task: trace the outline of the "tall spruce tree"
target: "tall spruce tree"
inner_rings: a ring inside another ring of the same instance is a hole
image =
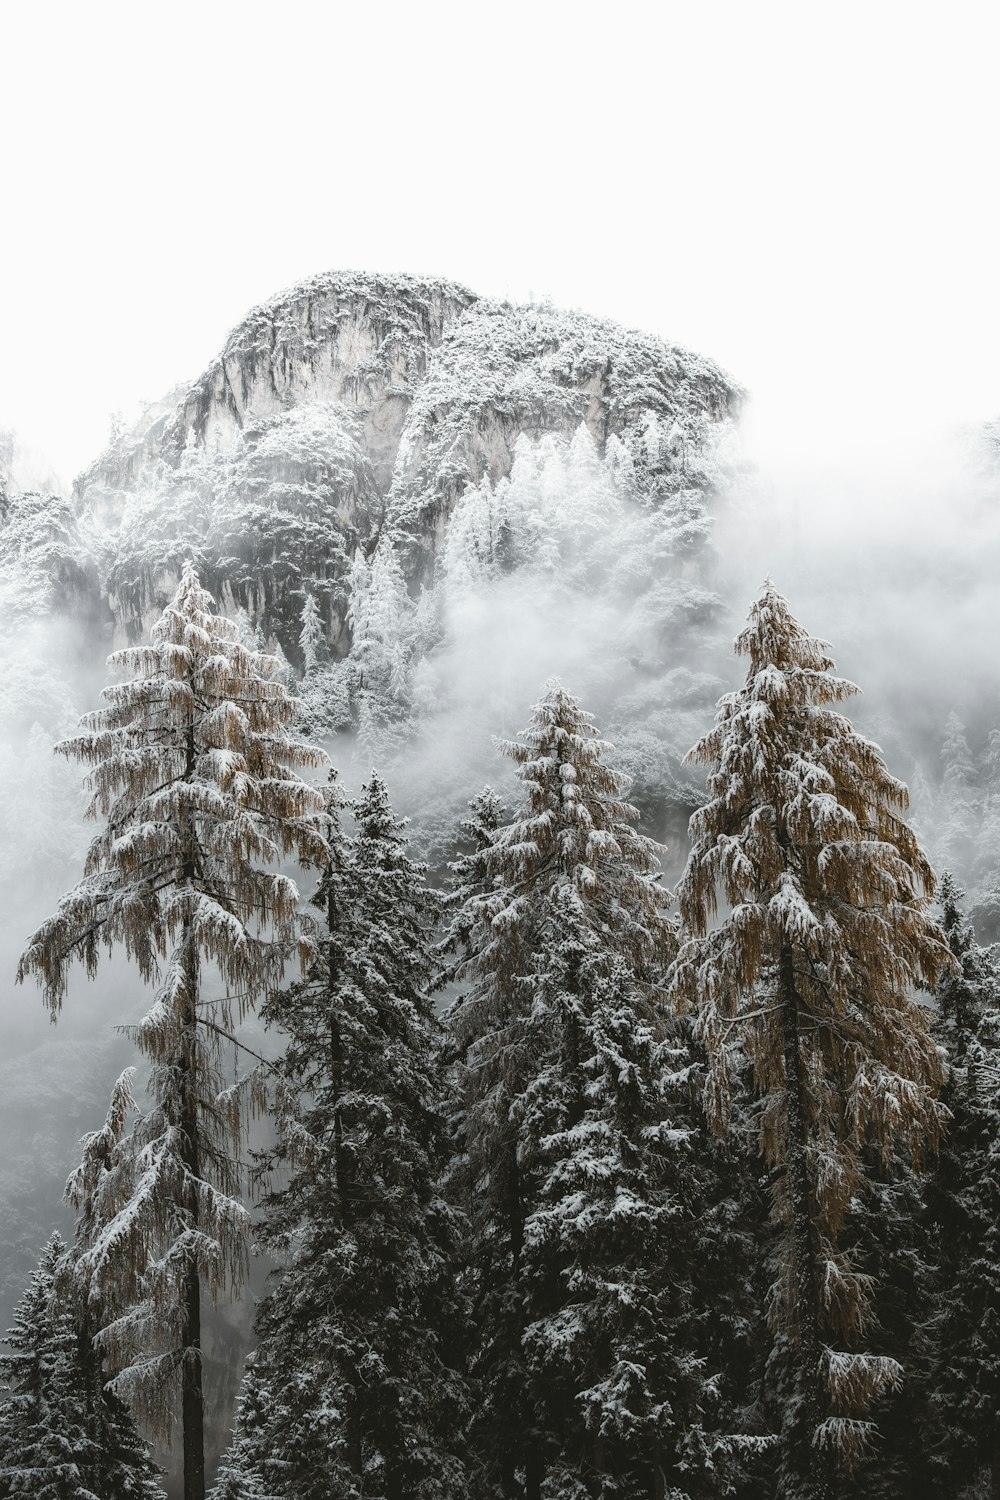
[[[926,1011],[911,995],[914,985],[933,986],[950,957],[930,910],[932,871],[905,821],[907,790],[889,774],[879,750],[831,707],[857,690],[836,675],[825,645],[806,634],[769,581],[752,607],[735,649],[749,659],[745,685],[722,699],[715,727],[690,754],[711,768],[708,801],[691,819],[692,850],[679,889],[681,918],[689,935],[672,969],[678,1001],[694,1010],[710,1056],[708,1110],[722,1130],[729,1114],[731,1069],[742,1054],[751,1060],[755,1090],[766,1104],[760,1116],[760,1145],[773,1177],[774,1216],[782,1231],[782,1256],[770,1303],[775,1331],[793,1350],[793,1379],[785,1411],[781,1493],[802,1500],[827,1493],[832,1459],[847,1467],[860,1456],[873,1431],[864,1413],[902,1374],[896,1361],[857,1350],[869,1316],[869,1290],[839,1246],[845,1221],[865,1178],[866,1151],[888,1157],[900,1147],[917,1159],[939,1139],[941,1066]],[[720,894],[726,905],[715,926]]]
[[[608,763],[592,719],[558,683],[550,683],[520,741],[501,747],[517,764],[525,798],[513,821],[484,838],[467,875],[468,895],[454,927],[467,949],[467,992],[449,1017],[463,1061],[464,1123],[473,1229],[472,1279],[480,1344],[475,1368],[482,1390],[475,1433],[492,1484],[504,1497],[660,1496],[698,1487],[711,1463],[705,1432],[711,1377],[693,1342],[690,1313],[691,1235],[680,1225],[689,1206],[682,1183],[690,1171],[689,1129],[676,1119],[687,1059],[656,1020],[655,981],[672,946],[655,846],[633,828],[638,814],[623,799],[623,779]]]
[[[464,1457],[467,1397],[462,1370],[462,1317],[452,1278],[461,1223],[437,1190],[446,1146],[433,1015],[426,995],[437,900],[426,887],[424,867],[413,862],[381,781],[374,775],[354,807],[357,835],[348,839],[339,831],[337,791],[327,792],[327,859],[313,904],[321,914],[322,936],[306,980],[272,996],[263,1014],[288,1037],[280,1064],[276,1146],[270,1162],[284,1180],[266,1199],[260,1240],[282,1263],[277,1285],[257,1309],[258,1346],[249,1363],[233,1446],[226,1458],[216,1497],[266,1495],[271,1500],[325,1500],[332,1495],[388,1500],[464,1500],[472,1483]]]
[[[59,1235],[51,1237],[15,1314],[14,1324],[4,1340],[8,1352],[0,1354],[0,1495],[7,1500],[115,1500],[164,1500],[157,1472],[125,1406],[104,1388],[100,1363],[72,1297],[67,1297],[64,1276],[69,1254]]]
[[[99,1330],[96,1340],[117,1376],[116,1389],[154,1429],[168,1435],[180,1385],[185,1500],[202,1500],[205,1490],[201,1334],[201,1288],[239,1287],[244,1270],[246,1215],[240,1201],[239,1141],[242,1115],[232,1096],[222,1105],[222,1058],[245,1011],[278,977],[294,949],[306,960],[295,883],[272,867],[284,856],[321,857],[320,797],[297,773],[322,757],[288,736],[295,703],[274,676],[276,663],[239,643],[236,625],[215,613],[191,563],[146,645],[116,652],[108,664],[126,678],[104,688],[105,707],[84,719],[85,732],[57,748],[90,766],[91,815],[106,820],[90,847],[84,877],[35,935],[21,959],[19,978],[38,976],[54,1018],[60,1010],[74,959],[95,975],[101,949],[122,945],[146,982],[161,981],[151,1011],[130,1033],[151,1065],[152,1109],[128,1132],[127,1082],[118,1085],[107,1130],[94,1139],[78,1184],[83,1232],[76,1265]]]
[[[948,1054],[948,1075],[943,1094],[951,1119],[928,1190],[923,1228],[929,1228],[936,1269],[935,1314],[930,1328],[931,1356],[927,1373],[927,1396],[931,1493],[943,1498],[987,1472],[991,1500],[1000,1498],[1000,1103],[1000,954],[979,945],[962,908],[962,893],[948,874],[941,880],[941,922],[957,967],[938,984],[936,1035]]]

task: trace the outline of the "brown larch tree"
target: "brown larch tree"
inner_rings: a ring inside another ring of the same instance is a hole
[[[130,1129],[131,1097],[127,1078],[117,1085],[107,1126],[90,1139],[69,1191],[80,1212],[77,1267],[99,1327],[98,1345],[117,1377],[114,1385],[154,1430],[168,1437],[180,1385],[185,1500],[202,1500],[205,1491],[201,1335],[201,1292],[239,1287],[244,1271],[246,1214],[240,1202],[241,1098],[223,1094],[222,1060],[248,1007],[279,979],[289,956],[309,957],[295,883],[275,866],[286,856],[310,863],[322,855],[321,796],[298,773],[324,758],[288,734],[296,704],[276,678],[276,661],[240,644],[236,625],[215,612],[190,563],[146,645],[115,652],[108,665],[123,676],[102,691],[106,706],[84,719],[84,732],[57,748],[90,767],[91,816],[105,820],[88,852],[84,877],[29,941],[17,977],[37,976],[55,1020],[76,960],[93,976],[102,950],[122,945],[146,982],[159,982],[152,1008],[130,1033],[151,1065],[152,1108]]]
[[[783,1249],[770,1309],[774,1329],[792,1351],[794,1385],[783,1423],[782,1493],[797,1500],[825,1495],[834,1472],[850,1467],[872,1434],[871,1406],[903,1373],[895,1362],[857,1351],[870,1316],[869,1288],[837,1244],[854,1196],[863,1190],[867,1159],[905,1149],[918,1159],[939,1137],[941,1063],[914,987],[932,987],[949,958],[940,931],[928,910],[935,883],[928,862],[904,819],[908,791],[888,773],[881,752],[833,706],[858,690],[836,675],[825,644],[806,634],[768,580],[735,647],[749,662],[745,686],[721,699],[715,726],[689,754],[711,768],[707,801],[691,819],[692,850],[677,894],[686,937],[671,972],[677,1001],[694,1011],[709,1055],[708,1113],[719,1130],[727,1128],[732,1071],[745,1057],[759,1098],[760,1146],[772,1173],[773,1210]]]

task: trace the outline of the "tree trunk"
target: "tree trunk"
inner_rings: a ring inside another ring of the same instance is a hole
[[[182,1420],[184,1500],[205,1500],[204,1411],[202,1376],[200,1274],[196,1263],[192,1261],[185,1272],[183,1294]],[[199,1046],[197,1001],[200,980],[198,951],[191,929],[191,916],[185,916],[181,939],[185,980],[185,1003],[180,1065],[180,1126],[182,1134],[182,1157],[190,1183],[185,1207],[192,1232],[197,1230],[199,1220],[197,1183],[200,1179],[200,1156],[197,1063]],[[194,849],[195,833],[186,821],[181,829],[185,850],[182,878],[194,900],[193,884],[197,866]],[[193,721],[188,723],[185,739],[186,758],[185,780],[190,782],[195,775],[197,759]]]
[[[344,1089],[344,1052],[337,996],[339,973],[335,960],[336,948],[332,935],[337,929],[338,915],[332,877],[327,890],[325,914],[329,936],[326,946],[330,1078],[334,1101],[334,1163],[335,1187],[342,1229],[348,1229],[354,1217],[352,1199],[353,1184],[344,1135],[343,1118],[340,1102]],[[361,1414],[358,1393],[360,1378],[353,1363],[346,1362],[343,1372],[351,1392],[347,1402],[346,1423],[348,1460],[352,1474],[360,1481],[363,1470],[363,1448]]]
[[[828,1491],[821,1456],[811,1441],[822,1418],[823,1405],[820,1368],[819,1306],[814,1227],[814,1205],[807,1158],[808,1126],[799,1042],[799,1000],[795,983],[792,949],[783,945],[780,961],[787,1127],[787,1169],[792,1215],[789,1249],[792,1265],[793,1316],[797,1330],[797,1361],[796,1384],[799,1411],[787,1435],[791,1470],[801,1479],[801,1500],[826,1500]]]
[[[992,1445],[990,1464],[990,1500],[1000,1500],[1000,1438]]]
[[[184,1459],[184,1500],[205,1500],[204,1435],[204,1414],[202,1382],[200,1277],[197,1265],[192,1260],[185,1273],[183,1299],[182,1431]],[[189,1018],[185,1026],[191,1031],[183,1071],[183,1091],[181,1122],[184,1141],[182,1151],[184,1163],[190,1178],[196,1181],[200,1173],[197,1103],[192,1054],[196,1039],[197,1021],[194,998],[196,990],[189,995]],[[197,1190],[191,1190],[187,1205],[191,1228],[196,1230],[198,1222]]]
[[[536,1434],[529,1434],[525,1463],[525,1481],[524,1492],[525,1500],[540,1500],[542,1480],[544,1476],[544,1467],[538,1447]]]

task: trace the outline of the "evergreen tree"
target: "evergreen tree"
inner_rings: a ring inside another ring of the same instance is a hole
[[[540,1167],[534,1203],[525,1220],[522,1280],[526,1323],[522,1341],[529,1399],[544,1434],[545,1495],[564,1500],[583,1495],[629,1500],[724,1493],[732,1474],[721,1431],[730,1421],[719,1400],[724,1367],[704,1314],[707,1305],[721,1326],[731,1305],[733,1236],[723,1220],[711,1152],[692,1118],[688,1087],[692,1059],[681,1034],[665,1035],[643,983],[626,959],[609,955],[567,886],[554,903],[546,950],[532,981],[532,1017],[541,1065],[516,1107],[522,1155]],[[700,1269],[708,1259],[718,1276],[705,1280]]]
[[[452,1283],[460,1225],[435,1186],[445,1164],[445,1131],[439,1111],[440,1078],[434,1053],[435,1025],[425,993],[430,975],[429,940],[438,905],[407,851],[403,824],[394,817],[383,783],[374,775],[355,806],[357,835],[349,840],[339,831],[336,792],[328,792],[328,858],[314,902],[322,917],[322,939],[306,979],[269,999],[263,1014],[289,1038],[281,1061],[277,1143],[271,1163],[288,1178],[266,1198],[261,1240],[284,1263],[276,1286],[257,1311],[258,1346],[249,1366],[234,1443],[216,1496],[266,1494],[272,1500],[324,1500],[331,1495],[389,1500],[459,1500],[472,1491],[463,1453],[467,1398],[461,1370],[461,1316]]]
[[[735,647],[750,660],[745,685],[722,699],[715,727],[690,754],[711,767],[708,802],[691,818],[692,849],[679,891],[682,920],[689,935],[674,965],[673,982],[679,1001],[695,1010],[709,1053],[708,1108],[719,1129],[727,1124],[733,1062],[745,1053],[752,1064],[755,1091],[765,1103],[759,1123],[762,1152],[773,1174],[774,1214],[782,1233],[782,1254],[770,1302],[775,1331],[792,1352],[792,1382],[785,1413],[781,1482],[785,1496],[824,1495],[831,1456],[847,1467],[860,1456],[873,1429],[864,1412],[902,1375],[897,1362],[855,1349],[869,1316],[868,1290],[839,1245],[846,1218],[865,1181],[866,1151],[888,1158],[901,1147],[917,1158],[938,1140],[940,1064],[926,1012],[912,997],[913,985],[932,985],[948,962],[947,947],[928,910],[934,877],[903,816],[907,790],[889,775],[878,749],[831,707],[857,690],[835,675],[824,644],[807,635],[768,581]],[[714,926],[720,893],[727,908]]]
[[[302,612],[299,645],[302,653],[304,674],[308,676],[316,670],[324,643],[324,637],[321,617],[314,594],[307,594]]]
[[[943,770],[942,782],[943,824],[938,837],[938,847],[942,864],[949,870],[970,871],[976,840],[979,796],[976,771],[965,733],[965,727],[953,711],[947,719],[941,754]]]
[[[464,1060],[464,1124],[473,1225],[472,1278],[481,1341],[476,1371],[482,1387],[476,1434],[493,1483],[504,1496],[660,1496],[699,1488],[713,1466],[706,1435],[711,1377],[693,1334],[690,1306],[692,1237],[681,1225],[698,1190],[686,1197],[681,1182],[691,1170],[688,1126],[677,1119],[689,1062],[682,1048],[666,1038],[655,1014],[655,979],[672,944],[657,876],[657,847],[633,829],[636,818],[590,717],[558,683],[550,683],[519,743],[502,746],[518,766],[525,801],[513,822],[487,835],[462,872],[469,893],[451,930],[468,949],[468,994],[449,1018]]]
[[[152,1108],[127,1132],[131,1093],[126,1079],[117,1087],[107,1128],[90,1139],[74,1190],[82,1215],[77,1274],[85,1285],[101,1351],[117,1374],[116,1388],[158,1432],[170,1433],[176,1384],[181,1386],[185,1500],[200,1500],[204,1493],[201,1290],[240,1286],[244,1268],[246,1214],[239,1200],[241,1111],[234,1096],[221,1105],[223,1049],[236,1041],[236,1025],[248,1006],[278,977],[296,944],[305,958],[295,884],[269,867],[285,854],[317,859],[323,846],[316,818],[320,799],[296,774],[319,756],[287,736],[295,704],[273,678],[274,662],[240,645],[234,624],[212,613],[212,602],[189,564],[173,600],[153,629],[150,645],[114,653],[109,664],[129,677],[104,689],[106,707],[85,719],[85,732],[58,748],[91,766],[92,814],[106,819],[88,854],[85,877],[36,933],[21,960],[19,978],[37,974],[54,1017],[61,1006],[74,958],[95,974],[101,948],[122,944],[146,981],[162,978],[151,1011],[130,1033],[151,1064]],[[222,994],[209,985],[206,964],[222,978]]]
[[[976,931],[982,939],[991,942],[1000,941],[1000,727],[993,727],[989,733],[984,761],[984,779],[985,785],[981,821],[977,831],[976,900],[973,913]]]
[[[163,1500],[157,1473],[125,1407],[103,1387],[100,1364],[84,1325],[79,1322],[61,1279],[68,1253],[59,1235],[51,1236],[5,1340],[8,1353],[0,1354],[0,1496],[23,1500]]]
[[[941,922],[957,966],[937,988],[938,1016],[935,1030],[948,1055],[948,1072],[943,1097],[951,1118],[930,1186],[925,1224],[930,1227],[936,1262],[936,1314],[931,1329],[933,1351],[928,1375],[933,1493],[941,1497],[953,1494],[985,1469],[990,1474],[990,1495],[1000,1497],[1000,1104],[1000,954],[979,946],[962,908],[962,894],[948,874],[941,880]]]
[[[444,984],[455,978],[472,957],[471,942],[477,919],[475,900],[491,888],[493,880],[489,872],[489,850],[502,823],[506,810],[500,796],[488,784],[468,803],[469,815],[458,828],[465,847],[449,865],[450,889],[444,900],[444,909],[448,920],[438,950],[441,966],[438,984]]]

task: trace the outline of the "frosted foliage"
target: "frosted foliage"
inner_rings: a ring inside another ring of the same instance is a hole
[[[707,1108],[720,1129],[729,1117],[731,1077],[745,1054],[760,1098],[760,1146],[766,1162],[775,1169],[774,1212],[785,1233],[785,1254],[771,1304],[776,1325],[798,1336],[807,1384],[817,1338],[856,1339],[869,1321],[869,1289],[837,1245],[841,1231],[866,1175],[866,1153],[876,1152],[885,1164],[900,1147],[919,1160],[939,1137],[941,1062],[930,1036],[928,1011],[913,998],[914,986],[931,987],[950,959],[929,907],[935,883],[929,865],[906,821],[907,789],[890,775],[877,746],[857,733],[835,706],[858,690],[836,675],[825,645],[805,633],[770,582],[754,604],[735,649],[749,660],[745,685],[721,699],[715,726],[690,754],[710,768],[707,802],[691,819],[692,850],[677,894],[687,932],[671,976],[677,1001],[693,1010],[710,1056]],[[844,1457],[854,1457],[857,1432],[845,1427]],[[837,1424],[825,1430],[824,1443],[837,1442]]]
[[[315,671],[318,664],[323,638],[322,620],[314,597],[311,593],[307,596],[302,615],[302,626],[299,638],[299,643],[302,654],[304,676],[308,676]]]
[[[0,616],[9,628],[46,615],[51,609],[58,588],[85,584],[86,574],[80,560],[87,557],[78,532],[76,519],[68,502],[56,496],[25,493],[4,494],[0,491]]]
[[[942,769],[942,802],[946,811],[943,827],[938,830],[936,842],[939,854],[945,869],[965,871],[971,867],[979,829],[978,805],[979,800],[978,777],[965,733],[965,727],[955,713],[948,716],[941,753]]]
[[[651,990],[673,945],[657,875],[657,847],[635,829],[636,814],[590,714],[558,682],[552,681],[518,740],[500,745],[516,766],[520,797],[510,822],[489,788],[475,800],[467,828],[476,847],[454,867],[458,885],[448,939],[463,992],[448,1018],[456,1043],[464,1152],[460,1167],[473,1217],[473,1290],[485,1334],[476,1373],[485,1391],[477,1424],[492,1473],[540,1464],[549,1494],[597,1464],[651,1481],[656,1452],[671,1450],[676,1434],[657,1402],[668,1386],[686,1414],[689,1390],[665,1308],[649,1313],[655,1297],[625,1243],[659,1244],[649,1263],[660,1265],[674,1208],[667,1183],[674,1150],[686,1139],[669,1118],[670,1054],[652,1026]],[[535,1436],[542,1411],[552,1435],[545,1458]],[[629,1313],[632,1297],[645,1310],[640,1331]],[[647,1368],[627,1377],[628,1350]]]
[[[306,580],[341,602],[350,553],[357,538],[355,525],[370,502],[373,480],[360,443],[360,430],[352,414],[334,404],[316,403],[245,426],[233,450],[219,455],[190,440],[176,461],[144,469],[139,483],[126,492],[117,531],[108,541],[108,586],[118,614],[133,627],[170,594],[186,560],[192,558],[225,588],[225,598],[251,608],[256,619],[283,625],[290,646]]]
[[[492,485],[488,479],[462,494],[448,528],[442,562],[444,575],[450,587],[477,586],[515,568],[558,574],[564,585],[583,584],[588,573],[603,567],[608,547],[624,524],[619,487],[611,471],[599,456],[586,427],[581,425],[570,441],[554,433],[535,441],[522,434],[516,442],[510,475]]]
[[[59,1236],[53,1235],[43,1252],[0,1353],[0,1494],[18,1500],[164,1500],[156,1471],[126,1409],[103,1386],[102,1371],[75,1301],[66,1291],[71,1258]]]
[[[237,1093],[220,1106],[223,1049],[235,1046],[238,1021],[296,952],[305,963],[311,951],[299,917],[297,887],[274,866],[290,854],[308,862],[325,847],[317,821],[322,800],[298,775],[322,757],[287,734],[295,705],[276,678],[279,664],[239,643],[236,625],[215,613],[190,564],[147,644],[115,653],[109,660],[119,679],[104,689],[105,707],[85,718],[83,732],[57,746],[64,756],[89,765],[90,815],[104,821],[87,854],[84,877],[36,933],[21,959],[19,978],[38,977],[54,1017],[62,1004],[74,959],[95,975],[101,950],[122,944],[145,982],[158,985],[150,1011],[129,1033],[150,1064],[151,1108],[129,1129],[132,1100],[128,1076],[117,1085],[106,1129],[89,1138],[69,1193],[79,1213],[77,1272],[119,1390],[135,1402],[157,1431],[170,1431],[175,1376],[189,1382],[200,1361],[193,1320],[200,1283],[217,1292],[240,1283],[244,1271],[246,1214],[239,1201],[242,1101]],[[203,984],[203,971],[221,978],[225,991],[217,1000]]]
[[[262,1242],[281,1260],[281,1274],[256,1312],[258,1344],[244,1384],[234,1442],[225,1462],[226,1483],[282,1500],[325,1500],[328,1495],[395,1495],[457,1500],[472,1492],[463,1457],[467,1395],[448,1340],[459,1315],[452,1278],[461,1221],[436,1190],[445,1150],[432,1017],[425,991],[430,969],[428,940],[438,908],[421,867],[409,858],[402,822],[394,817],[384,785],[374,775],[352,808],[358,833],[349,839],[339,829],[337,786],[328,788],[327,858],[312,905],[318,914],[317,952],[304,980],[270,997],[264,1014],[286,1038],[278,1074],[273,1173],[260,1230]],[[222,1487],[219,1497],[245,1491]]]
[[[483,299],[449,325],[410,406],[400,442],[389,500],[389,521],[403,530],[490,472],[495,477],[507,469],[518,434],[546,428],[567,434],[587,420],[593,434],[616,434],[629,451],[642,491],[666,493],[681,483],[705,490],[711,483],[706,437],[733,409],[740,393],[711,362],[657,339],[578,312],[546,307],[519,307]],[[651,415],[666,438],[676,426],[686,434],[686,454],[671,453],[669,440],[657,445],[655,453],[644,439]]]

